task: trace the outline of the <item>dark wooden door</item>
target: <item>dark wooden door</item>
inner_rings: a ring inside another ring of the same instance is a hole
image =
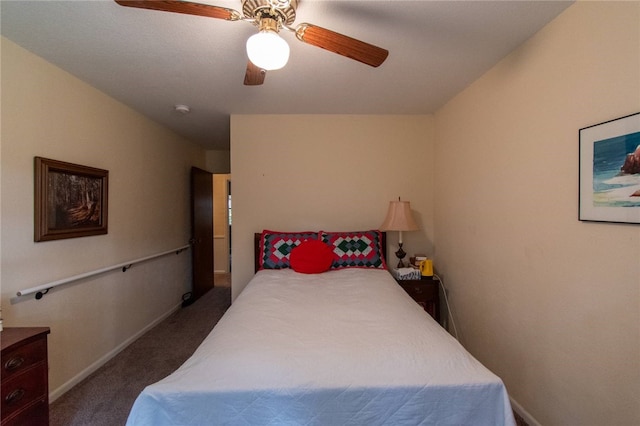
[[[191,175],[191,199],[192,235],[191,241],[192,247],[192,259],[193,279],[192,302],[204,294],[214,286],[213,219],[213,177],[211,173],[192,166]]]

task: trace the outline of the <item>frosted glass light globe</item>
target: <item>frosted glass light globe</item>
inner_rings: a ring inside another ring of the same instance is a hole
[[[279,36],[276,32],[267,30],[268,31],[262,31],[250,37],[247,41],[246,47],[249,60],[255,65],[266,70],[276,70],[285,66],[289,57],[290,49],[286,41]]]

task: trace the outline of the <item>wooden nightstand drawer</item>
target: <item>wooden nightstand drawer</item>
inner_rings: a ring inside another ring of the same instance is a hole
[[[417,302],[421,302],[432,301],[437,297],[438,288],[434,285],[426,285],[419,281],[411,281],[407,283],[400,282],[401,287]]]
[[[432,279],[424,279],[418,280],[412,279],[410,280],[397,280],[398,284],[419,304],[437,321],[440,322],[439,290],[439,281]]]

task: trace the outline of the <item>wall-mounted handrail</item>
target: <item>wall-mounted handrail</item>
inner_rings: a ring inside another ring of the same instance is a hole
[[[178,254],[190,247],[189,244],[181,247],[141,258],[111,266],[80,274],[38,286],[22,290],[17,292],[17,296],[25,296],[31,294],[36,293],[35,298],[39,300],[51,289],[58,286],[113,270],[122,268],[122,272],[126,272],[132,265],[172,253]]]

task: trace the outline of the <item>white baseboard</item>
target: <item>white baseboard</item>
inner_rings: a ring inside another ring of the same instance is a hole
[[[543,426],[529,413],[516,401],[510,397],[511,406],[514,411],[521,416],[524,421],[530,426]]]
[[[176,311],[181,308],[181,303],[179,303],[146,326],[137,333],[122,343],[99,359],[68,381],[59,387],[49,393],[49,402],[50,404],[98,369],[140,337]]]

